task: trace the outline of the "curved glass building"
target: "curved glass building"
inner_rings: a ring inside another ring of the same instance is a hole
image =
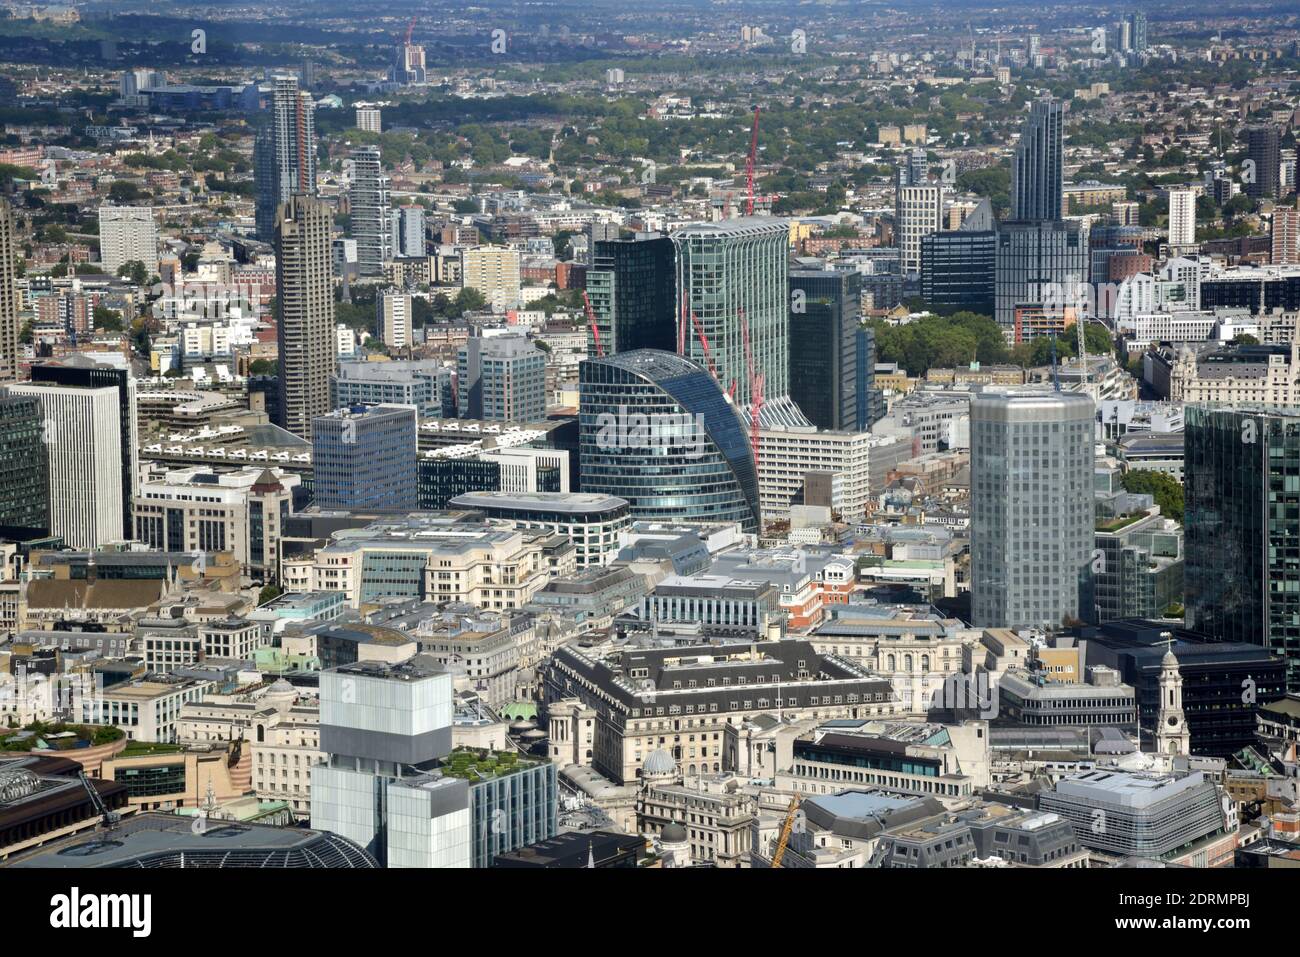
[[[603,358],[585,360],[580,366],[580,459],[582,492],[617,496],[628,501],[633,519],[716,522],[739,521],[746,532],[757,532],[760,528],[758,478],[743,421],[705,369],[680,355],[656,350],[635,350]]]

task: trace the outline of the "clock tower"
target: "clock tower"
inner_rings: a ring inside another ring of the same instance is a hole
[[[1173,653],[1171,645],[1162,659],[1159,686],[1160,703],[1158,711],[1155,738],[1157,752],[1166,755],[1181,755],[1186,756],[1190,754],[1190,735],[1183,710],[1182,689],[1182,679],[1177,658]]]

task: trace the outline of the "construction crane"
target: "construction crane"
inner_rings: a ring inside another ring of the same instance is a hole
[[[780,868],[787,848],[801,800],[801,796],[796,792],[791,801],[778,839],[777,846],[772,861],[772,868]]]
[[[78,777],[89,796],[95,810],[101,817],[102,823],[105,829],[111,830],[115,829],[121,818],[120,813],[107,808],[98,792],[91,783],[83,768],[78,771]]]
[[[405,46],[410,46],[412,38],[414,26],[417,18],[413,15],[408,25],[405,36]]]
[[[754,181],[759,124],[760,108],[756,104],[754,108],[750,147],[747,159],[746,171],[747,177],[747,194],[746,215],[752,217],[754,212],[755,193],[754,188]]]
[[[763,402],[764,373],[755,373],[748,323],[743,308],[738,310],[750,386],[750,413],[751,443],[757,476],[759,466],[760,446],[761,413]]]
[[[594,311],[590,303],[586,290],[582,289],[582,298],[588,322],[593,335],[596,352],[598,358],[603,358],[604,354],[600,339],[598,327]]]
[[[1082,391],[1086,394],[1090,394],[1088,386],[1088,379],[1087,356],[1085,342],[1084,320],[1082,316],[1076,316],[1075,322],[1077,337],[1077,345],[1080,368],[1080,382]]]
[[[712,358],[709,342],[698,319],[692,309],[690,310],[690,317],[693,327],[700,342],[705,360],[706,367],[716,381],[718,378],[717,370]]]
[[[1061,390],[1058,370],[1057,351],[1057,335],[1053,333],[1051,339],[1052,375],[1053,379],[1054,389],[1058,394]]]

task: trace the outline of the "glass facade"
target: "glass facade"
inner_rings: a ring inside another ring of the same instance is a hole
[[[586,288],[599,332],[601,349],[606,356],[642,348],[676,351],[674,245],[668,237],[646,234],[631,239],[600,240],[595,243],[592,265],[587,274]],[[588,357],[597,357],[594,338],[588,328]]]
[[[474,834],[472,867],[491,867],[494,856],[551,838],[558,832],[558,786],[556,765],[548,762],[470,785],[469,790]]]
[[[323,509],[344,509],[389,512],[410,512],[417,507],[417,441],[416,414],[413,409],[380,406],[367,408],[360,412],[335,413],[313,420],[313,461],[315,504]]]
[[[1086,238],[1078,221],[1003,222],[999,227],[997,241],[995,293],[995,319],[1008,335],[1015,327],[1016,306],[1064,303],[1067,296],[1074,296],[1088,277],[1089,257]]]
[[[1193,405],[1185,412],[1185,579],[1187,627],[1218,639],[1263,645],[1287,662],[1287,691],[1300,691],[1300,410],[1273,411],[1215,408]]]
[[[790,338],[790,396],[812,424],[823,429],[852,431],[858,428],[857,405],[858,356],[856,335],[860,312],[861,273],[833,270],[791,270],[789,282],[791,293]]]
[[[974,394],[971,405],[971,582],[973,623],[978,627],[1054,627],[1079,616],[1080,588],[1092,554],[1094,535],[1093,466],[1094,403],[1088,396],[1076,393],[1012,392]]]
[[[583,492],[612,495],[629,501],[632,518],[674,521],[740,522],[746,532],[759,530],[759,502],[757,474],[743,422],[705,369],[678,355],[651,350],[639,350],[601,359],[584,361],[580,366],[580,455]]]
[[[997,249],[997,234],[995,230],[975,231],[958,230],[933,233],[921,239],[921,294],[927,305],[939,312],[969,311],[988,316],[993,316]]]
[[[43,438],[43,424],[40,400],[35,396],[0,396],[0,533],[10,538],[30,539],[48,536],[50,527],[48,458]]]

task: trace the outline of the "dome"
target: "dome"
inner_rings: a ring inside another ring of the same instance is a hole
[[[648,756],[643,764],[643,773],[650,774],[675,774],[677,767],[676,762],[668,751],[663,749],[657,749]]]
[[[662,843],[673,844],[685,843],[689,840],[686,830],[680,823],[673,821],[666,825],[660,835]]]
[[[296,695],[296,690],[293,685],[282,677],[280,677],[269,686],[268,693],[277,694],[283,694],[287,693]]]

